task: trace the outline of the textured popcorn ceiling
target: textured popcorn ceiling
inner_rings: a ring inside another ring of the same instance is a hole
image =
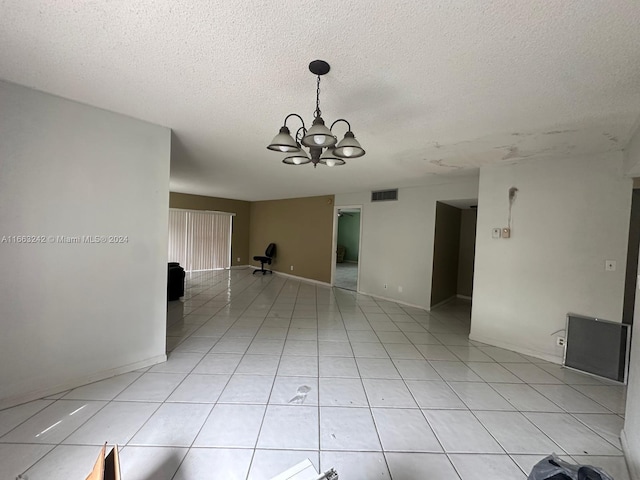
[[[170,127],[174,132],[170,189],[176,191],[250,200],[316,195],[416,185],[442,181],[441,175],[473,175],[480,166],[545,155],[577,155],[623,149],[640,112],[640,2],[633,0],[475,0],[319,1],[69,0],[0,0],[0,75],[2,79]],[[321,106],[326,122],[346,117],[368,155],[336,168],[282,165],[282,156],[265,148],[277,131],[287,113],[297,112],[310,124],[315,104],[315,77],[306,69],[310,61],[319,58],[328,61],[333,69],[322,80]]]

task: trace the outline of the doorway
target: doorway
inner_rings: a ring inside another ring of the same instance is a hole
[[[360,258],[361,222],[361,207],[356,206],[354,207],[340,207],[335,209],[336,220],[335,225],[335,241],[333,273],[333,286],[352,291],[358,291],[358,285]]]
[[[625,284],[624,298],[623,305],[623,316],[622,323],[632,325],[633,323],[636,292],[636,286],[638,271],[638,262],[640,243],[640,188],[636,187],[636,179],[634,179],[634,188],[632,194],[632,201],[630,219]]]
[[[457,298],[471,301],[472,297],[475,253],[475,245],[477,214],[477,200],[461,200],[436,203],[431,299],[430,303],[431,309]]]

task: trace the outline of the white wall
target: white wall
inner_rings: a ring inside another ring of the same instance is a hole
[[[630,140],[625,149],[624,162],[624,171],[627,176],[632,177],[640,177],[640,117],[636,123],[636,126]]]
[[[636,295],[635,302],[631,353],[630,357],[629,378],[627,393],[625,421],[622,439],[625,455],[633,480],[640,480],[640,295]],[[640,165],[640,126],[635,132],[625,152],[625,166]],[[640,281],[636,287],[640,287]]]
[[[0,408],[163,360],[165,352],[166,289],[166,264],[169,192],[170,130],[165,128],[0,81],[0,262],[2,269],[0,280]],[[71,236],[94,235],[121,235],[129,237],[126,244],[72,244],[52,243],[48,236]],[[35,244],[13,243],[5,238],[14,235],[43,235],[48,242]]]
[[[472,322],[470,338],[561,363],[561,348],[556,346],[556,332],[565,328],[566,314],[570,312],[621,322],[632,187],[632,180],[622,176],[623,153],[610,154],[575,159],[541,158],[520,161],[516,164],[481,168],[480,177]],[[512,235],[510,239],[492,239],[491,228],[508,226],[508,189],[513,186],[519,189],[512,211]],[[617,260],[617,271],[605,271],[605,260]]]
[[[457,177],[432,185],[399,189],[398,201],[370,202],[371,193],[369,191],[350,194],[339,194],[334,197],[336,207],[351,205],[362,205],[362,231],[360,257],[360,279],[359,288],[361,292],[398,301],[428,309],[430,305],[433,257],[436,202],[458,199],[477,199],[478,189],[478,177]],[[402,287],[403,292],[399,292],[398,287]]]
[[[640,296],[637,294],[635,303],[634,322],[632,336],[632,343],[629,370],[629,378],[627,390],[625,421],[622,436],[622,442],[626,459],[631,473],[632,480],[640,480]]]

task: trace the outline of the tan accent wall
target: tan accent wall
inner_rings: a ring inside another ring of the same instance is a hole
[[[472,298],[473,286],[473,279],[475,252],[476,226],[477,220],[477,210],[473,209],[461,209],[460,232],[460,240],[458,268],[457,294]]]
[[[461,210],[437,201],[436,209],[432,281],[431,306],[435,306],[457,294],[459,245],[460,237],[460,226]]]
[[[169,202],[170,208],[176,208],[198,210],[218,211],[237,214],[233,217],[232,228],[232,266],[243,265],[249,265],[250,202],[245,201],[195,195],[171,192]]]
[[[268,243],[276,243],[277,253],[271,268],[276,271],[323,282],[330,283],[331,277],[334,195],[327,196],[265,201],[251,202],[250,211],[250,256],[263,255]],[[259,266],[259,262],[251,260],[251,264]],[[289,269],[292,264],[295,270]]]

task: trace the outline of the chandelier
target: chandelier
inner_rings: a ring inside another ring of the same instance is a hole
[[[312,125],[308,130],[300,114],[291,113],[285,117],[284,124],[267,148],[274,151],[290,154],[282,160],[284,164],[291,165],[300,165],[311,163],[316,167],[318,163],[331,167],[346,164],[345,159],[361,157],[366,153],[356,139],[347,120],[339,119],[333,122],[330,128],[327,128],[321,114],[319,97],[320,93],[320,77],[329,72],[330,66],[326,61],[316,60],[309,63],[309,69],[317,78],[316,105]],[[340,122],[346,123],[348,129],[341,141],[337,143],[337,138],[332,131],[335,125]],[[302,125],[296,132],[294,140],[287,125],[287,120],[291,117],[296,117],[301,121]],[[308,153],[303,148],[308,148]]]

